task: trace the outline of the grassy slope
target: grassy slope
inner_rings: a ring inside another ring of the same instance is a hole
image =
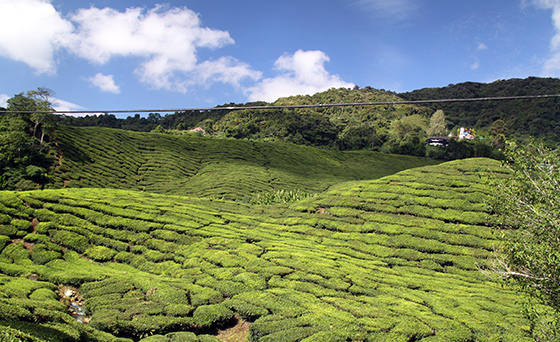
[[[334,184],[349,180],[376,179],[409,168],[436,163],[428,159],[406,156],[393,156],[369,151],[341,152],[280,143],[259,143],[247,141],[210,139],[206,138],[133,132],[95,127],[62,127],[56,134],[59,149],[62,155],[61,164],[56,175],[56,187],[89,187],[143,190],[152,192],[217,198],[240,199],[254,192],[265,192],[286,189],[298,189],[308,192],[320,192]]]
[[[486,265],[496,238],[487,224],[489,219],[483,202],[488,192],[480,176],[489,168],[499,173],[496,162],[483,159],[473,159],[408,170],[376,180],[356,181],[339,184],[323,194],[289,205],[251,206],[235,202],[106,189],[68,189],[0,194],[2,234],[11,236],[0,240],[7,244],[0,256],[0,325],[9,326],[23,334],[44,336],[45,341],[59,330],[67,340],[112,340],[102,330],[116,335],[140,337],[154,334],[149,341],[169,341],[178,336],[174,332],[183,330],[183,340],[211,341],[214,328],[232,323],[234,314],[251,321],[250,336],[253,341],[517,341],[528,340],[527,326],[515,304],[520,298],[481,273],[476,267]],[[89,325],[74,324],[53,294],[56,284],[74,285],[83,292],[91,320]],[[30,273],[38,275],[43,281],[27,280]],[[42,329],[28,330],[39,323]]]

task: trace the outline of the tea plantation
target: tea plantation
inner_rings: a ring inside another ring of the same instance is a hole
[[[471,159],[409,169],[395,174],[413,159],[356,152],[344,154],[289,145],[155,135],[145,140],[135,133],[120,131],[66,128],[58,133],[59,148],[64,152],[57,175],[60,189],[0,193],[0,341],[224,341],[223,332],[237,325],[250,327],[239,331],[234,341],[509,341],[531,341],[529,327],[516,303],[522,298],[480,271],[487,267],[499,235],[494,233],[484,200],[490,195],[483,176],[488,172],[501,173],[499,163],[486,159]],[[288,204],[256,205],[228,199],[241,199],[256,191],[266,192],[297,188],[318,194]]]
[[[297,189],[309,193],[320,192],[337,183],[352,180],[376,179],[408,168],[436,164],[430,159],[407,156],[397,156],[368,151],[339,152],[285,143],[267,143],[238,140],[135,132],[97,127],[61,127],[55,134],[60,157],[54,180],[54,187],[88,187],[128,189],[170,194],[240,200],[255,193]]]

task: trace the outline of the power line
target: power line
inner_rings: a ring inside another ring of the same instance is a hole
[[[317,104],[287,105],[253,106],[229,106],[206,108],[188,108],[166,109],[147,109],[125,110],[82,110],[50,111],[47,113],[62,114],[98,114],[121,113],[146,113],[179,112],[198,111],[235,110],[258,109],[282,109],[334,107],[359,106],[401,105],[406,104],[421,104],[444,103],[470,102],[493,101],[521,100],[530,99],[539,99],[560,97],[560,94],[548,94],[546,95],[507,96],[497,97],[467,98],[437,99],[423,100],[388,101],[370,102],[337,103]],[[36,113],[45,111],[10,111],[14,113]]]

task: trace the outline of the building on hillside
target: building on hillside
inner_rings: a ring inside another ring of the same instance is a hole
[[[206,134],[205,130],[204,129],[200,127],[196,127],[196,128],[190,130],[190,132],[198,132],[202,134]]]
[[[468,129],[466,129],[463,127],[461,127],[460,130],[459,134],[458,139],[462,140],[463,139],[467,140],[471,140],[475,138],[475,137],[472,130]]]
[[[433,136],[435,137],[431,137],[426,140],[426,145],[429,146],[448,146],[450,138],[446,136]]]

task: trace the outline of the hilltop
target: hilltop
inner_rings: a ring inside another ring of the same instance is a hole
[[[451,127],[471,127],[481,131],[489,131],[496,120],[504,121],[507,128],[507,133],[511,138],[522,139],[529,137],[544,141],[554,146],[560,143],[558,136],[558,122],[560,122],[560,98],[550,98],[548,99],[540,99],[461,103],[439,103],[427,106],[433,110],[440,109],[445,111],[446,117]],[[517,79],[501,80],[490,83],[465,82],[440,88],[426,88],[398,95],[407,100],[500,97],[553,94],[560,94],[560,78],[544,78],[530,77],[525,79]]]
[[[420,105],[398,105],[313,108],[300,109],[240,110],[219,109],[225,106],[229,107],[345,103],[374,102],[397,102],[407,100],[422,100],[520,96],[527,95],[560,94],[560,80],[555,78],[531,78],[502,80],[491,83],[466,82],[439,88],[426,88],[404,93],[398,93],[370,87],[331,89],[311,95],[301,95],[281,98],[271,104],[263,102],[242,104],[230,103],[210,111],[195,111],[179,112],[164,116],[152,113],[145,118],[138,115],[119,120],[113,115],[90,116],[85,118],[64,117],[59,120],[66,125],[111,127],[139,131],[151,131],[159,127],[163,130],[177,130],[186,132],[197,127],[204,129],[209,134],[221,134],[228,137],[261,141],[280,141],[345,150],[373,149],[378,151],[422,156],[426,154],[425,149],[420,148],[427,137],[430,116],[437,110],[445,111],[447,131],[456,133],[461,126],[477,130],[477,136],[485,139],[487,146],[491,144],[493,137],[492,127],[496,121],[503,120],[506,134],[514,139],[525,139],[531,137],[544,140],[555,146],[559,141],[556,134],[560,99],[554,99],[442,103]]]

